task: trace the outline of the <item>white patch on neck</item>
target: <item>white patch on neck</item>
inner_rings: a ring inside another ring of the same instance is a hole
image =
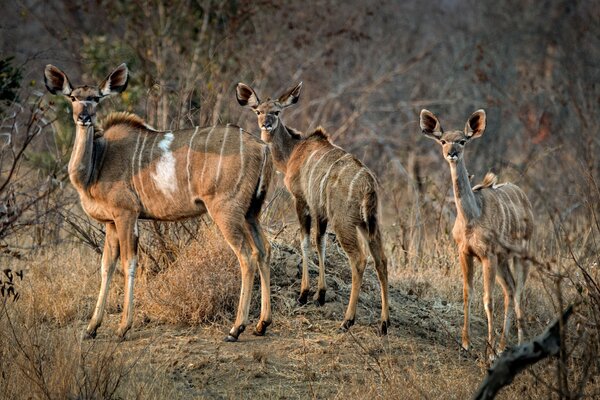
[[[173,193],[177,190],[177,186],[175,164],[175,158],[170,150],[170,146],[174,138],[173,133],[171,132],[167,132],[161,141],[158,146],[162,151],[163,153],[159,161],[156,166],[156,173],[152,174],[152,176],[158,189],[166,195],[172,197]]]

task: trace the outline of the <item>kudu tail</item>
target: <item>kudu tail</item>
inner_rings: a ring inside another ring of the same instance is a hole
[[[269,148],[264,145],[263,157],[259,175],[249,208],[246,214],[248,216],[259,217],[272,177],[273,173],[273,165]]]
[[[370,240],[376,235],[378,229],[378,199],[376,191],[370,191],[365,194],[362,201],[360,210],[362,219],[365,224],[367,233]]]

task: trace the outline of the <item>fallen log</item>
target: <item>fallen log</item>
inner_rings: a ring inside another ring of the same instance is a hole
[[[509,349],[502,353],[499,357],[488,370],[488,374],[482,383],[473,400],[489,400],[494,399],[499,390],[505,386],[510,384],[519,373],[527,367],[534,364],[543,359],[548,357],[557,355],[560,351],[560,326],[565,324],[573,311],[573,307],[571,304],[560,317],[541,334],[537,336],[531,341]]]

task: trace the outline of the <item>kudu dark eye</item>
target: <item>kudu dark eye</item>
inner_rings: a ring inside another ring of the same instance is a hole
[[[69,96],[72,102],[73,101],[77,101],[76,97],[74,96]]]
[[[261,113],[261,111],[257,110],[255,111],[257,115],[260,115]]]
[[[466,140],[460,140],[459,143],[462,147],[463,146],[466,144]]]
[[[443,145],[447,144],[446,143],[446,141],[444,140],[440,140],[440,143]]]
[[[272,112],[273,115],[278,116],[280,112],[281,111],[276,111]]]

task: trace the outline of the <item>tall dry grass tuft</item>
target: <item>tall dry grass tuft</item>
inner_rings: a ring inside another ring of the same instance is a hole
[[[58,329],[51,324],[45,323],[35,316],[36,310],[26,310],[10,302],[3,302],[0,306],[0,399],[107,399],[130,398],[162,398],[167,395],[161,385],[148,380],[138,381],[134,375],[137,371],[145,369],[147,374],[156,375],[157,371],[153,371],[148,368],[147,357],[145,350],[123,357],[122,343],[94,341],[81,341],[79,328],[71,326]]]
[[[174,263],[157,274],[147,278],[146,282],[140,284],[136,295],[139,300],[139,308],[151,319],[172,323],[192,324],[229,319],[233,316],[239,295],[240,275],[237,258],[213,223],[199,231],[194,242],[184,249]]]

